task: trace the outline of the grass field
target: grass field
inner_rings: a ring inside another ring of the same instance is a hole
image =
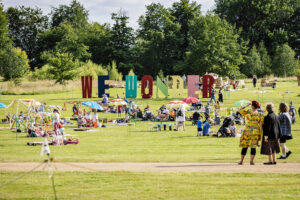
[[[300,179],[299,174],[267,174],[231,173],[225,174],[203,173],[163,173],[97,172],[86,173],[82,172],[68,172],[64,173],[55,173],[58,195],[62,199],[202,199],[299,199],[300,195],[299,191]],[[77,123],[65,127],[67,133],[78,136],[80,141],[78,145],[56,146],[50,146],[52,155],[56,161],[67,162],[237,162],[240,157],[239,138],[228,138],[196,137],[196,127],[187,122],[186,131],[171,132],[167,131],[155,132],[148,131],[153,124],[149,122],[136,122],[135,126],[129,128],[108,123],[106,128],[100,128],[93,132],[74,132],[71,128],[75,127]],[[277,109],[279,102],[292,100],[298,109],[300,105],[300,91],[295,80],[285,82],[279,82],[276,90],[269,88],[263,88],[266,93],[260,93],[262,89],[253,89],[250,84],[245,85],[248,89],[223,93],[225,101],[222,108],[230,107],[237,101],[242,99],[259,100],[264,106],[268,102],[273,102]],[[34,172],[34,173],[0,190],[0,199],[53,199],[50,180],[45,172]],[[42,141],[42,138],[27,138],[24,133],[18,135],[18,140],[16,140],[16,133],[6,129],[0,129],[0,162],[41,161],[39,146],[26,146],[27,141]],[[74,91],[34,95],[0,95],[0,102],[8,105],[13,99],[35,99],[50,105],[63,105],[66,101],[81,100],[81,91],[78,89]],[[287,145],[293,152],[290,158],[281,162],[300,162],[300,120],[298,116],[296,123],[293,127],[294,140],[288,141]],[[148,103],[153,111],[174,99],[152,99],[144,100],[140,98],[140,91],[138,91],[138,98],[134,101],[143,109]],[[15,172],[0,172],[0,185],[20,174]],[[123,97],[124,89],[108,89],[113,99],[118,94]],[[67,104],[68,111],[62,111],[61,116],[71,117],[71,104]],[[267,161],[267,157],[258,153],[255,162]],[[99,113],[99,117],[116,118],[116,114]],[[97,88],[93,88],[93,95],[95,97]],[[4,113],[1,109],[1,118],[4,118]],[[212,127],[215,132],[220,127]],[[1,127],[7,127],[7,124],[2,124]],[[250,161],[248,154],[246,162]],[[221,115],[225,114],[224,110]]]
[[[133,173],[129,172],[93,173],[66,172],[64,173],[55,173],[55,180],[58,199],[154,199],[252,199],[300,199],[300,174],[267,174],[233,173],[228,174],[220,173]],[[0,199],[53,199],[53,192],[50,179],[47,172],[35,172],[20,180],[14,184],[8,186],[0,190]],[[21,173],[0,173],[0,185],[6,180],[13,179]]]

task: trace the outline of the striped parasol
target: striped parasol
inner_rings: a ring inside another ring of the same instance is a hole
[[[177,108],[181,106],[182,106],[186,107],[184,108],[189,107],[188,104],[184,103],[186,102],[180,101],[170,101],[167,105],[167,107],[172,108]]]
[[[116,100],[113,100],[108,104],[112,106],[112,105],[116,106],[123,105],[127,105],[127,103],[122,99],[114,99]]]

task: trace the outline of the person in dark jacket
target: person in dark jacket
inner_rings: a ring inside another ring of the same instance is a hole
[[[281,136],[280,122],[278,117],[274,112],[274,106],[272,103],[268,103],[270,104],[267,104],[266,109],[268,113],[268,115],[264,117],[263,132],[262,145],[261,150],[261,154],[270,156],[269,157],[269,162],[265,162],[264,164],[269,165],[276,164],[276,153],[279,153],[280,151],[279,139]]]

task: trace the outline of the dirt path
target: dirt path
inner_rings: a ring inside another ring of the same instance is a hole
[[[60,162],[53,165],[55,171],[77,171],[92,172],[99,171],[104,172],[119,171],[142,172],[204,172],[237,173],[241,172],[258,173],[300,173],[300,163],[280,163],[276,165],[272,165],[270,166],[259,163],[253,166],[249,165],[248,163],[241,166],[234,163],[78,163],[64,162]],[[19,171],[28,171],[39,165],[41,163],[33,162],[24,162],[20,163],[0,163],[0,172]],[[45,164],[36,169],[35,171],[44,171],[48,169],[47,165]]]

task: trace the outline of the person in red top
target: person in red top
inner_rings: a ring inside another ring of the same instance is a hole
[[[117,108],[118,117],[121,117],[122,107],[122,105],[119,105]]]

